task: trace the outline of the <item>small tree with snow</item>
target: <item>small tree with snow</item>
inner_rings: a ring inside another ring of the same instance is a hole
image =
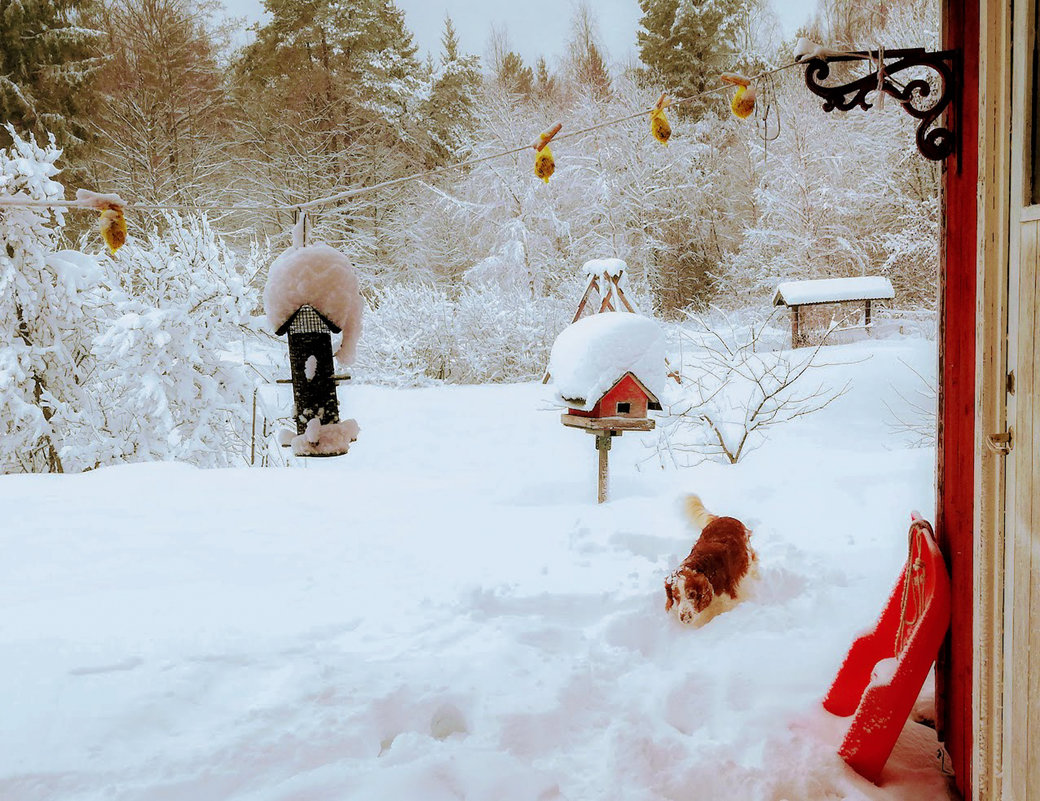
[[[87,401],[85,385],[92,368],[91,338],[96,334],[100,307],[105,303],[103,290],[97,289],[101,271],[96,262],[77,253],[56,253],[64,217],[62,211],[0,205],[0,331],[0,405],[5,410],[0,420],[0,472],[61,472],[66,469],[60,452],[65,422],[77,414]],[[6,129],[14,144],[0,152],[0,196],[20,196],[36,201],[63,199],[63,187],[53,179],[59,171],[54,164],[60,153],[53,142],[41,148],[32,137],[23,141],[10,126]]]
[[[690,350],[684,349],[681,371],[682,385],[679,397],[669,408],[669,421],[662,429],[660,448],[674,457],[676,452],[694,453],[702,461],[710,459],[734,464],[766,439],[770,428],[820,410],[847,391],[848,384],[838,389],[806,380],[807,374],[814,368],[824,366],[817,360],[825,340],[812,349],[784,350],[779,344],[780,336],[772,337],[772,316],[744,328],[725,317],[722,325],[710,325],[700,318],[692,317],[693,331],[685,330],[680,335]]]
[[[214,233],[204,217],[183,218],[170,213],[161,234],[154,230],[144,242],[130,242],[121,250],[110,280],[120,293],[119,314],[93,343],[98,362],[93,378],[92,409],[79,417],[73,452],[81,469],[121,461],[176,459],[207,467],[232,465],[244,448],[253,383],[244,366],[233,359],[233,347],[250,334],[247,327],[258,293],[248,285],[249,267]],[[253,252],[249,261],[253,267],[260,262],[261,254]]]

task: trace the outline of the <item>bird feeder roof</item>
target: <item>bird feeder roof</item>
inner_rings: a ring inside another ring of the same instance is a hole
[[[304,247],[292,247],[280,255],[271,265],[263,294],[265,312],[271,328],[280,333],[284,332],[288,323],[305,306],[311,306],[337,332],[342,330],[343,338],[336,356],[343,364],[349,364],[353,359],[361,329],[362,302],[357,275],[349,257],[323,243]]]

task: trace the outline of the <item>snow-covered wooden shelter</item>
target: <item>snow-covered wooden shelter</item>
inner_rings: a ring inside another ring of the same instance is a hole
[[[599,453],[599,503],[605,501],[607,493],[607,458],[611,437],[620,436],[624,431],[653,429],[655,424],[648,416],[648,411],[661,409],[660,397],[665,378],[664,338],[657,324],[648,318],[626,312],[606,312],[581,319],[568,327],[557,338],[551,352],[549,372],[553,375],[555,398],[567,408],[560,418],[564,425],[581,429],[596,435],[596,446]]]
[[[894,290],[888,278],[883,276],[854,277],[806,280],[783,282],[778,285],[773,300],[773,306],[784,306],[791,310],[791,347],[798,347],[807,341],[801,326],[802,307],[815,307],[837,304],[864,303],[864,326],[870,327],[873,302],[894,299]]]

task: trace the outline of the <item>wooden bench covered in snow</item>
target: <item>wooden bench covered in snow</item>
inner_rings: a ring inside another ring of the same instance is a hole
[[[791,346],[798,347],[806,343],[800,328],[800,309],[804,306],[818,306],[827,304],[864,303],[864,323],[868,328],[871,323],[871,302],[878,300],[891,300],[894,296],[894,290],[888,278],[881,276],[865,276],[861,277],[808,280],[784,282],[778,285],[773,302],[773,306],[787,306],[791,311]]]

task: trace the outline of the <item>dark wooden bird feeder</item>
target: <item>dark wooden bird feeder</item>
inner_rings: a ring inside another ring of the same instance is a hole
[[[598,453],[598,503],[606,502],[608,493],[608,457],[612,437],[620,436],[624,431],[648,431],[655,428],[655,421],[647,416],[649,410],[661,410],[661,405],[657,397],[631,372],[626,372],[604,393],[589,411],[571,406],[560,418],[565,426],[581,429],[596,436],[596,446]],[[566,401],[581,406],[586,405],[583,398]]]
[[[317,418],[323,426],[340,422],[336,383],[346,377],[335,375],[331,335],[342,330],[309,304],[304,304],[276,331],[279,336],[288,333],[288,346],[294,402],[293,416],[298,434],[303,434],[311,419]]]

